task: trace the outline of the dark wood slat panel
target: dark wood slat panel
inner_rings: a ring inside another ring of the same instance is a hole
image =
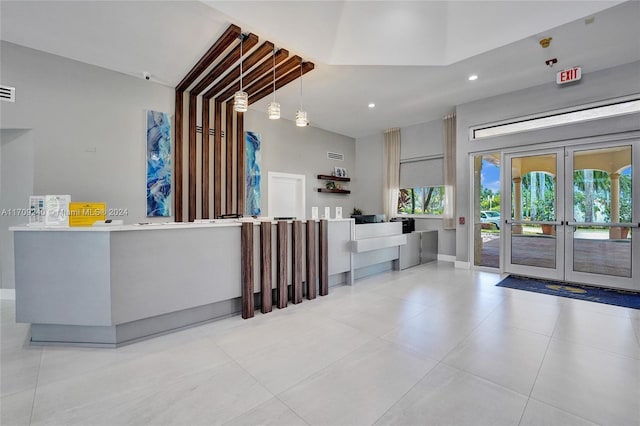
[[[227,29],[221,36],[202,57],[183,79],[177,86],[176,90],[181,91],[185,91],[215,60],[219,56],[237,39],[241,32],[240,27],[232,24]]]
[[[271,84],[273,78],[272,65],[269,61],[265,61],[261,65],[244,76],[243,81],[244,90],[250,95],[267,84]],[[277,79],[285,75],[292,70],[297,68],[299,71],[300,62],[302,58],[296,55],[288,59],[281,65],[276,67],[276,79]],[[239,81],[230,87],[222,94],[216,97],[221,101],[228,101],[240,87]]]
[[[316,298],[316,282],[317,278],[316,273],[316,254],[315,231],[315,221],[308,220],[306,224],[306,289],[307,299],[311,300]]]
[[[267,313],[272,311],[272,255],[271,234],[272,222],[263,222],[260,224],[261,246],[261,262],[260,266],[261,288],[261,313]]]
[[[225,163],[226,177],[225,182],[226,186],[225,207],[225,213],[229,214],[233,213],[233,141],[234,143],[233,134],[233,116],[234,112],[233,107],[233,102],[229,101],[226,105],[226,115],[225,119],[226,123],[225,128],[225,139],[226,145],[225,149],[226,159]]]
[[[210,143],[209,126],[210,116],[209,112],[210,106],[210,100],[203,98],[202,103],[202,136],[201,185],[201,198],[202,202],[201,211],[201,217],[204,219],[208,219],[210,214],[209,209],[209,203],[210,199],[209,195],[210,189]]]
[[[276,81],[276,90],[280,89],[293,81],[300,78],[300,73],[298,69],[289,73],[282,78]],[[273,88],[271,84],[270,86],[266,86],[257,93],[251,93],[247,92],[249,95],[249,105],[273,93]],[[302,75],[307,73],[314,69],[315,65],[310,62],[305,62],[302,66]]]
[[[287,248],[288,226],[287,221],[278,221],[277,226],[277,263],[278,267],[277,280],[277,306],[279,309],[286,308],[288,303],[287,265]]]
[[[207,98],[211,98],[217,95],[224,90],[232,83],[239,79],[240,73],[240,67],[236,66],[226,74],[212,87],[203,94],[203,97]],[[270,55],[274,48],[273,43],[266,41],[257,49],[249,55],[247,59],[243,61],[243,70],[249,70],[268,55],[270,60]],[[288,56],[288,51],[281,49],[276,54],[276,64],[283,60]]]
[[[197,119],[196,115],[197,111],[197,96],[189,94],[189,99],[189,176],[188,185],[189,189],[188,198],[188,214],[189,222],[193,222],[196,218],[196,195],[197,163],[197,146],[196,125]]]
[[[243,223],[241,229],[241,266],[242,296],[242,318],[246,319],[254,316],[254,285],[253,232],[253,223]]]
[[[319,272],[320,276],[319,291],[319,296],[327,296],[329,291],[328,274],[328,220],[321,220],[319,227]]]
[[[233,49],[202,78],[191,91],[190,93],[199,94],[209,86],[236,62],[240,59],[240,53],[241,47],[239,41],[237,46]],[[242,47],[243,53],[242,51],[243,56],[255,46],[258,42],[258,36],[252,33],[250,33],[245,39]]]
[[[244,125],[244,113],[238,111],[237,115],[236,126],[236,136],[237,164],[236,168],[237,172],[236,183],[237,183],[236,192],[237,204],[236,213],[244,216],[245,187],[246,183],[245,174],[245,148]]]
[[[174,180],[175,184],[174,197],[174,216],[176,222],[183,222],[183,123],[183,106],[184,92],[176,90],[175,95],[175,114],[174,143]]]
[[[221,187],[222,167],[222,119],[222,104],[219,102],[214,102],[214,183],[213,181],[214,189],[214,218],[218,218],[222,213],[222,206],[221,197],[222,191]]]
[[[302,302],[302,264],[303,260],[302,251],[302,222],[298,220],[292,222],[292,303],[297,304]]]

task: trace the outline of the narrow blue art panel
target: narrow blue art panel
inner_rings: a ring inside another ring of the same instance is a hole
[[[170,216],[172,203],[171,200],[171,176],[172,172],[171,155],[171,124],[169,115],[163,112],[151,111],[147,111],[146,123],[147,151],[147,216]]]
[[[245,215],[252,216],[259,216],[261,213],[261,192],[260,188],[261,180],[261,134],[248,131],[245,134],[245,149],[246,165],[245,169],[246,173],[245,182]]]

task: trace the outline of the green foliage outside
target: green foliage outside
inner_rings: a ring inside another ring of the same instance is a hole
[[[424,187],[400,189],[398,204],[398,213],[407,214],[443,215],[444,210],[444,187]]]

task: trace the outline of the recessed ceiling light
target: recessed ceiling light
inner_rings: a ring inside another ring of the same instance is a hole
[[[472,74],[474,75],[470,75],[468,78],[469,81],[474,81],[478,79],[478,75]]]
[[[368,104],[369,109],[370,108],[374,108],[375,107],[375,103],[372,102]]]

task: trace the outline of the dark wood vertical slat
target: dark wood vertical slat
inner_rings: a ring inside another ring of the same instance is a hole
[[[241,269],[242,291],[242,318],[246,319],[254,316],[254,298],[253,294],[254,290],[254,282],[253,235],[253,223],[243,223],[241,229]]]
[[[261,313],[268,313],[272,311],[272,257],[271,234],[271,230],[272,226],[271,222],[262,222],[260,226],[261,244],[261,263],[260,267],[261,287]]]
[[[328,274],[328,220],[321,220],[319,227],[319,271],[320,275],[319,292],[319,296],[327,296],[329,291]]]
[[[196,115],[197,111],[197,96],[189,94],[189,173],[188,214],[189,222],[193,222],[196,218],[196,190],[197,166],[196,162],[197,156],[196,127],[197,119]]]
[[[245,186],[246,181],[245,176],[245,148],[244,125],[244,113],[238,111],[237,115],[236,132],[237,165],[237,178],[236,182],[237,186],[237,213],[244,216],[245,210],[244,208]]]
[[[302,222],[298,220],[292,222],[292,303],[297,304],[302,302],[302,264],[303,260],[302,255]]]
[[[306,289],[307,299],[311,300],[316,298],[316,256],[315,233],[315,221],[308,220],[306,224]]]
[[[222,190],[221,186],[222,168],[222,108],[222,103],[216,101],[214,104],[214,183],[214,218],[219,217],[222,213],[222,207],[221,196]]]
[[[288,226],[286,221],[278,221],[277,226],[277,262],[278,266],[277,283],[277,306],[279,309],[286,308],[288,303],[287,263],[287,248]]]
[[[209,195],[210,189],[210,154],[209,115],[210,99],[202,99],[202,141],[201,190],[201,198],[202,202],[201,211],[201,216],[204,220],[209,218],[209,203],[210,199]]]
[[[175,110],[174,149],[174,180],[175,184],[174,199],[174,216],[176,222],[183,222],[183,117],[183,98],[184,92],[176,90],[175,95]]]
[[[225,212],[228,214],[233,213],[233,141],[234,143],[233,134],[233,116],[234,112],[233,107],[233,102],[229,101],[226,105],[226,114],[225,121],[226,119],[225,131],[226,149],[225,147],[226,157],[225,165],[226,173],[226,190],[225,203],[226,207]]]

